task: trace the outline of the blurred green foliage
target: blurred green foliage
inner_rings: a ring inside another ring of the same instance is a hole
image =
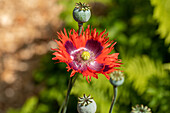
[[[170,48],[169,43],[170,31],[170,17],[168,11],[170,8],[169,4],[170,0],[104,0],[87,0],[92,7],[92,16],[89,22],[83,26],[86,28],[88,23],[99,32],[103,31],[105,28],[109,35],[110,39],[117,41],[114,52],[119,52],[123,63],[123,70],[126,76],[125,82],[118,90],[118,98],[113,111],[115,113],[128,113],[131,111],[131,107],[137,104],[143,104],[148,106],[152,109],[153,113],[168,113],[170,110],[170,71]],[[56,113],[64,100],[66,94],[68,81],[70,73],[66,71],[64,62],[55,64],[51,59],[53,57],[50,52],[42,58],[41,66],[34,72],[34,80],[37,85],[41,84],[43,88],[39,94],[35,97],[28,99],[22,108],[17,110],[11,108],[8,113]],[[113,92],[112,86],[107,79],[103,75],[99,75],[98,80],[92,78],[92,82],[88,84],[86,80],[80,74],[72,90],[68,108],[68,113],[76,113],[77,97],[86,94],[91,94],[94,98],[97,104],[97,113],[104,113],[108,112],[111,103]],[[72,10],[75,4],[78,0],[72,1],[68,0],[59,1],[59,3],[65,6],[61,17],[65,23],[65,27],[68,31],[72,28],[77,29],[78,27],[72,16]],[[161,35],[157,34],[158,31]],[[84,0],[80,0],[80,1],[84,2]]]
[[[169,3],[170,5],[170,0],[151,0],[152,5],[155,7],[154,10],[153,16],[159,23],[159,27],[158,32],[161,36],[161,38],[165,38],[165,42],[166,44],[170,44],[170,23],[169,18],[170,20],[170,15],[169,11],[170,13],[170,8]]]

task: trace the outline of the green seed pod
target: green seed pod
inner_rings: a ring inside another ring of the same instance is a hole
[[[131,113],[152,113],[150,108],[146,107],[148,106],[140,105],[142,106],[137,105],[134,107],[132,107],[132,109]]]
[[[79,23],[83,23],[87,22],[90,18],[91,17],[91,13],[89,5],[88,5],[84,3],[83,4],[80,2],[78,3],[76,3],[76,5],[73,11],[73,18]]]
[[[114,72],[110,74],[110,83],[115,86],[119,86],[123,84],[124,80],[124,77],[122,72],[120,71],[114,71]]]
[[[95,101],[92,99],[94,98],[89,95],[90,96],[86,96],[85,93],[83,97],[79,97],[78,100],[77,108],[78,112],[79,113],[95,113],[97,108]]]

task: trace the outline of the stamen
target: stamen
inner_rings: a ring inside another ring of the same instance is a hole
[[[88,51],[84,51],[81,55],[81,57],[83,60],[87,60],[90,59],[90,53]]]

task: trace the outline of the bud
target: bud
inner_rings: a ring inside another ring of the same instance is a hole
[[[84,93],[83,97],[79,97],[78,100],[77,108],[78,112],[79,113],[95,113],[97,108],[95,101],[92,99],[94,98],[89,95],[90,96],[86,96]]]
[[[124,76],[122,72],[118,70],[119,71],[114,71],[114,72],[110,74],[110,83],[115,86],[119,86],[123,84],[124,80]]]
[[[90,6],[85,3],[78,2],[80,3],[76,3],[76,5],[73,11],[73,18],[79,23],[84,23],[88,21],[90,19],[91,15]]]

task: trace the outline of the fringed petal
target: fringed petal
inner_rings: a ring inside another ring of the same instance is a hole
[[[110,76],[104,73],[103,73],[108,80],[110,80]]]
[[[89,69],[94,70],[97,72],[98,70],[98,72],[102,70],[104,67],[104,65],[100,63],[99,63],[96,61],[92,62],[88,65],[88,67]]]
[[[73,77],[77,71],[73,70],[71,73],[70,77]]]

